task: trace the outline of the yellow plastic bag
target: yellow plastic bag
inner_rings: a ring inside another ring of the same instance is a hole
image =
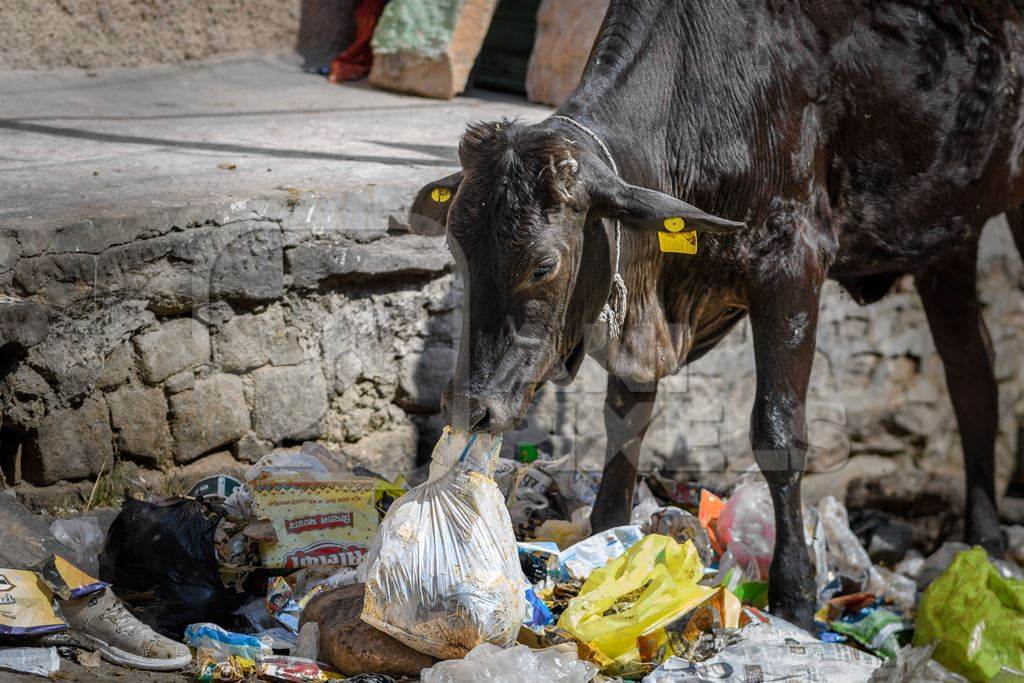
[[[636,639],[640,635],[668,624],[703,601],[714,589],[698,585],[704,569],[692,541],[681,544],[667,536],[652,533],[630,547],[626,553],[591,573],[577,597],[571,601],[557,624],[579,640],[620,664],[639,661]]]

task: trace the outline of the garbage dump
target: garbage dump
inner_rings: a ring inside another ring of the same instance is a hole
[[[588,518],[598,480],[533,445],[517,449],[519,460],[500,458],[502,438],[446,429],[435,447],[426,480],[411,490],[403,477],[391,481],[366,469],[337,473],[324,464],[338,459],[318,443],[273,452],[258,461],[236,486],[220,475],[200,482],[203,495],[126,501],[106,533],[94,519],[58,520],[49,525],[59,540],[38,545],[45,558],[29,566],[0,569],[0,670],[57,675],[64,657],[90,667],[104,660],[122,667],[183,671],[200,681],[321,681],[333,679],[378,683],[415,678],[430,683],[623,680],[669,683],[708,681],[1016,681],[1024,669],[1024,528],[1006,527],[1012,552],[997,559],[953,539],[925,550],[907,543],[908,531],[881,511],[849,510],[830,495],[804,510],[805,542],[817,576],[815,627],[810,633],[768,612],[768,575],[775,535],[771,498],[756,473],[742,476],[734,488],[709,488],[655,474],[641,479],[630,524],[592,534]],[[99,546],[98,579],[84,569]]]

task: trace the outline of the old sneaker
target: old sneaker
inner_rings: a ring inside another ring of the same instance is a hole
[[[61,611],[70,626],[68,631],[51,635],[47,638],[57,644],[75,645],[99,651],[104,659],[112,663],[133,668],[158,671],[167,671],[182,668],[192,661],[191,651],[185,644],[176,642],[157,633],[134,617],[108,588],[89,596],[61,603]]]

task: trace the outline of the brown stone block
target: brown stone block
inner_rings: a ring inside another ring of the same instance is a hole
[[[497,4],[497,0],[465,0],[460,8],[448,43],[438,54],[401,49],[393,51],[378,46],[375,38],[374,64],[370,75],[370,82],[382,88],[442,99],[450,99],[464,90],[475,61],[485,38]],[[417,27],[403,24],[401,30],[416,31]],[[401,8],[389,8],[385,12],[400,12]]]
[[[318,623],[320,635],[319,647],[320,657],[331,664],[344,676],[354,676],[364,673],[376,673],[395,677],[418,676],[422,669],[432,666],[438,660],[410,648],[399,641],[361,620],[360,615],[363,607],[365,586],[361,584],[354,584],[326,592],[314,598],[302,612],[301,623]]]
[[[529,101],[559,106],[575,88],[579,81],[609,4],[609,0],[543,0],[537,14],[537,32],[525,82]]]

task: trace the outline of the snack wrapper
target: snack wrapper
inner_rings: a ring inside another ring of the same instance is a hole
[[[0,569],[0,635],[40,635],[65,629],[68,625],[54,610],[52,592],[35,572],[26,570]]]
[[[339,478],[317,473],[279,473],[265,472],[250,482],[256,514],[271,521],[277,536],[277,541],[260,541],[262,565],[269,568],[299,568],[316,565],[358,566],[368,551],[378,529],[380,517],[375,504],[380,486],[389,484],[371,477],[351,477]]]

